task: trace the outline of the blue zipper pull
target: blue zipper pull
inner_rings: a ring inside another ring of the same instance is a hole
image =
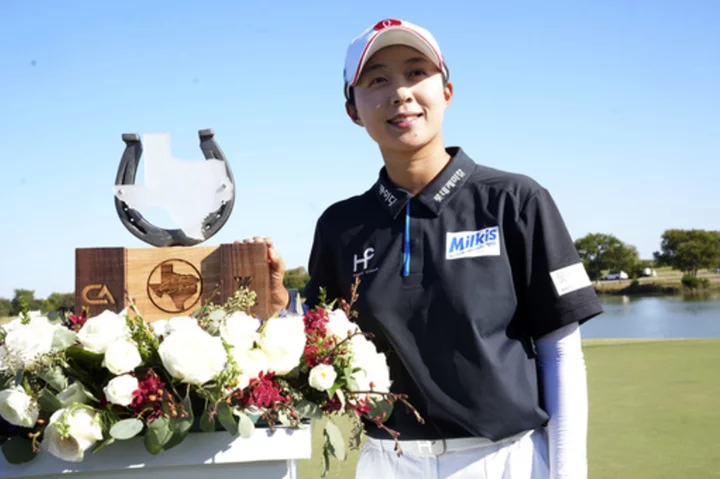
[[[410,273],[410,200],[408,199],[405,210],[405,225],[404,248],[404,257],[403,272],[403,276],[407,277]]]

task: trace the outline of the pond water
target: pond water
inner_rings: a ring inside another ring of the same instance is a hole
[[[651,296],[639,297],[602,295],[601,299],[605,312],[589,321],[580,328],[584,339],[618,338],[646,338],[650,339],[661,338],[720,338],[720,295]]]

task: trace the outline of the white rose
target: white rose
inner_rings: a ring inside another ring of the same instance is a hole
[[[7,334],[11,332],[11,331],[21,325],[22,325],[21,319],[20,318],[16,318],[11,321],[1,326],[0,325],[0,330],[4,331],[6,335]]]
[[[5,346],[1,345],[0,346],[0,372],[6,371],[8,368],[8,355]]]
[[[131,371],[137,367],[142,363],[142,359],[135,343],[126,339],[113,342],[106,350],[102,365],[112,372],[113,374],[120,375]]]
[[[366,338],[364,335],[355,335],[350,340],[351,351],[355,362],[356,361],[362,361],[362,357],[371,356],[377,354],[377,349],[374,343]]]
[[[51,416],[48,426],[45,430],[42,446],[59,459],[71,462],[81,462],[84,457],[84,453],[98,441],[103,440],[102,429],[97,414],[85,408],[64,408],[57,411]],[[63,422],[67,427],[67,436],[63,438],[59,426]]]
[[[88,319],[77,334],[78,339],[84,348],[91,352],[99,354],[104,354],[109,346],[117,340],[129,337],[130,332],[126,320],[125,312],[116,313],[106,310],[99,315]]]
[[[392,383],[389,373],[386,357],[383,353],[377,353],[370,354],[365,354],[353,357],[352,365],[353,369],[358,368],[362,368],[351,375],[357,384],[357,388],[351,388],[351,390],[360,391],[367,391],[372,390],[380,392],[388,392]]]
[[[151,329],[155,337],[160,338],[168,333],[167,328],[169,321],[164,319],[160,320],[157,320],[150,323]]]
[[[138,379],[128,374],[127,374],[113,378],[103,390],[109,402],[121,406],[129,406],[132,402],[134,398],[133,393],[138,390],[139,384]]]
[[[249,384],[251,379],[257,378],[261,372],[267,372],[269,368],[269,364],[267,356],[261,349],[254,349],[250,350],[241,350],[237,352],[233,351],[233,357],[241,370],[241,374],[237,378],[238,383],[235,389],[245,389]]]
[[[337,309],[328,313],[328,321],[327,326],[328,332],[340,338],[341,340],[346,338],[350,334],[360,331],[356,323],[351,322],[342,310]]]
[[[23,388],[18,387],[0,391],[0,416],[10,423],[21,427],[30,428],[34,426],[39,416],[39,410],[36,402],[30,396],[26,394]]]
[[[181,317],[175,317],[170,319],[167,324],[165,334],[168,335],[180,331],[187,331],[185,330],[194,331],[202,330],[195,318],[188,316],[183,316]]]
[[[224,369],[227,361],[227,356],[221,338],[212,336],[198,327],[197,330],[188,329],[175,332],[166,337],[160,345],[158,352],[165,368],[173,377],[189,384],[201,385],[209,381]]]
[[[57,326],[50,323],[46,317],[40,317],[34,316],[28,324],[22,324],[18,319],[16,324],[12,324],[8,329],[7,335],[5,339],[5,345],[8,355],[20,362],[20,366],[25,367],[31,364],[38,359],[51,352],[53,337]]]
[[[260,320],[242,312],[236,312],[224,319],[220,326],[220,336],[236,350],[250,350],[258,339],[258,330],[260,326]]]
[[[299,365],[306,343],[305,326],[302,315],[288,315],[284,317],[273,317],[265,325],[259,339],[259,344],[268,357],[269,369],[279,375],[286,374]]]
[[[308,382],[310,386],[320,391],[325,391],[331,388],[334,384],[337,374],[332,366],[323,364],[318,364],[310,370]]]

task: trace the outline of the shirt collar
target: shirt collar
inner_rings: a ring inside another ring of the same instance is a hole
[[[419,201],[437,216],[454,195],[460,190],[472,173],[477,164],[458,147],[450,147],[445,150],[452,156],[449,162],[433,180],[415,196]],[[393,218],[397,217],[411,197],[410,193],[399,188],[391,182],[387,174],[386,168],[382,167],[379,177],[372,189],[373,194],[384,208]]]

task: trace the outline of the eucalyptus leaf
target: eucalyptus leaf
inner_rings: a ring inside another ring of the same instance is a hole
[[[313,419],[320,419],[323,417],[323,413],[321,409],[316,404],[309,401],[302,399],[304,400],[299,401],[296,407],[296,410],[301,417]]]
[[[2,451],[4,456],[8,463],[13,464],[20,464],[28,462],[34,459],[36,455],[32,447],[32,441],[24,437],[19,436],[15,436],[8,439],[2,446]]]
[[[239,425],[238,429],[240,434],[243,438],[248,438],[252,436],[254,432],[255,428],[254,424],[250,418],[246,414],[242,412],[235,413],[239,419]]]
[[[338,388],[335,393],[340,401],[342,408],[344,409],[346,404],[346,400],[345,395],[342,389],[340,388]]]
[[[156,419],[149,425],[144,438],[144,444],[147,450],[151,454],[156,455],[165,450],[165,446],[171,439],[173,435],[168,419],[164,417],[161,417]]]
[[[114,424],[109,431],[112,438],[119,440],[126,440],[134,437],[142,431],[144,424],[142,420],[135,418],[129,418],[120,421]]]
[[[346,460],[346,449],[344,439],[340,430],[335,423],[330,420],[328,420],[325,426],[324,431],[325,436],[326,436],[330,446],[330,452],[338,459],[342,461]]]
[[[199,425],[202,432],[214,432],[216,429],[215,418],[210,419],[210,411],[207,407],[201,416]]]
[[[322,456],[321,454],[322,462],[322,468],[321,477],[326,477],[326,476],[329,471],[329,447],[326,445],[327,446],[323,448]],[[326,440],[327,442],[327,437]]]
[[[98,442],[92,447],[91,451],[92,455],[96,453],[115,442],[114,438],[110,437],[100,442]]]
[[[62,391],[68,387],[68,380],[60,367],[54,367],[45,369],[38,374],[38,377],[44,381],[53,389],[57,392]]]
[[[15,387],[20,387],[22,384],[24,376],[24,370],[19,368],[16,372],[15,379]]]
[[[304,315],[304,311],[300,294],[296,294],[295,305],[295,311],[294,311],[296,314],[301,316]]]
[[[182,418],[179,414],[177,417],[172,418],[170,422],[172,430],[174,434],[183,434],[189,431],[194,421],[194,417],[192,409],[192,405],[190,400],[187,396],[181,403],[182,406],[186,415]]]
[[[210,313],[209,318],[210,320],[214,321],[218,321],[224,318],[226,315],[225,311],[221,309],[219,309]]]
[[[56,327],[53,336],[51,347],[52,351],[57,352],[63,351],[76,343],[77,337],[75,333],[69,329],[62,327]]]
[[[82,383],[78,381],[72,384],[57,395],[57,397],[61,402],[63,407],[67,407],[74,403],[81,404],[87,404],[92,401],[97,403],[98,401],[92,394],[87,391]]]
[[[383,399],[376,399],[371,401],[371,409],[368,414],[372,417],[380,417],[382,422],[385,422],[390,416],[393,410],[393,405],[389,403]],[[385,414],[383,417],[383,413]]]
[[[104,355],[90,352],[79,346],[75,345],[67,348],[65,351],[66,356],[87,367],[94,368],[101,368],[102,362]]]
[[[221,402],[217,408],[217,415],[218,419],[223,427],[233,436],[237,436],[239,431],[238,430],[238,422],[235,417],[229,405],[225,402]]]
[[[41,392],[38,398],[38,402],[41,410],[50,414],[51,414],[63,407],[63,405],[56,395],[46,388],[44,388]]]

